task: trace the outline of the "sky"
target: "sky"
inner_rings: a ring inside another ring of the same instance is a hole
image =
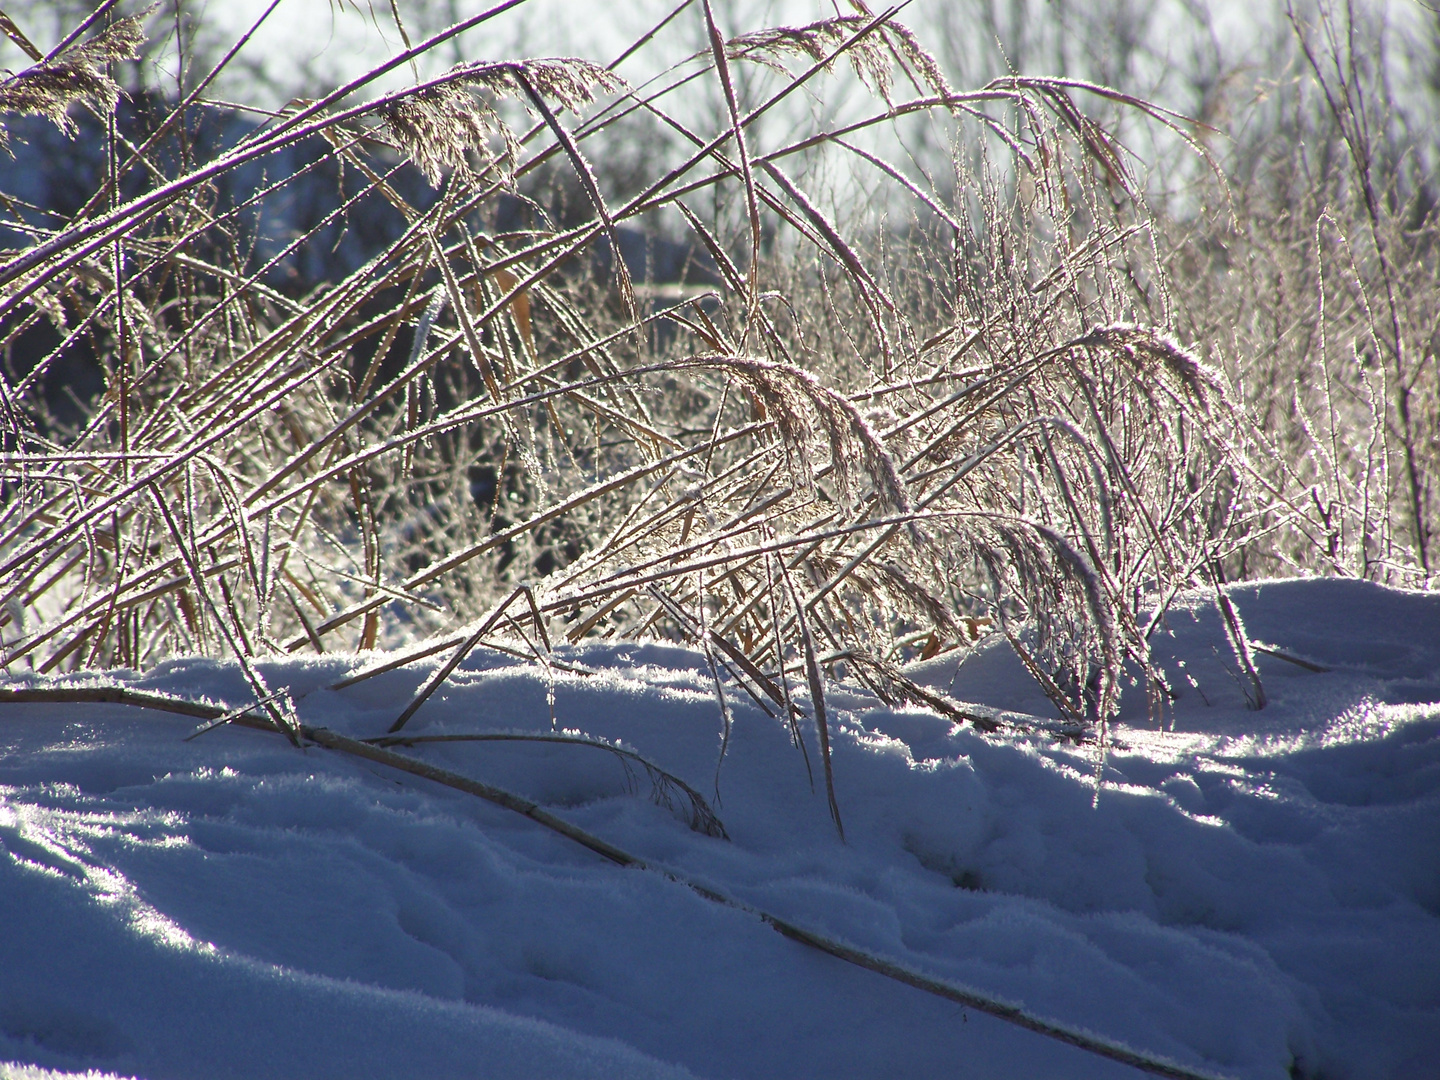
[[[596,3],[583,0],[531,0],[468,36],[460,54],[468,60],[514,55],[577,55],[606,64],[674,7],[672,0],[639,0],[633,3]],[[254,47],[263,58],[278,57],[298,67],[309,63],[334,76],[356,73],[401,44],[385,3],[344,6],[309,0],[283,0],[271,21],[257,36]],[[898,18],[915,28],[924,42],[953,67],[965,53],[974,64],[981,53],[989,65],[1005,63],[985,26],[974,26],[956,0],[913,0]],[[834,14],[835,6],[822,0],[775,0],[747,3],[715,4],[717,18],[729,34],[773,25],[799,25]],[[1212,5],[1214,34],[1232,50],[1255,38],[1256,9],[1235,0]],[[1197,27],[1184,4],[1144,5],[1155,47],[1164,50],[1180,26]],[[204,16],[237,37],[269,0],[236,0],[224,4],[210,3]],[[672,26],[663,53],[670,59],[702,46],[698,3]],[[463,16],[483,9],[481,4],[454,0],[449,4],[436,4],[430,22],[439,27],[448,8]],[[1117,21],[1130,9],[1138,19],[1140,8],[1126,0],[1119,0]],[[997,6],[1000,31],[1010,36],[1003,21],[1009,16]],[[627,70],[634,79],[637,66],[633,60]],[[1072,57],[1071,64],[1084,64],[1084,57]],[[444,56],[447,63],[457,58],[451,51]]]

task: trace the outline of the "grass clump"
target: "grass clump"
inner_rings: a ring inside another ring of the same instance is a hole
[[[1125,150],[1084,106],[1127,109],[1188,139],[1181,119],[1139,98],[1080,81],[1011,75],[959,92],[891,10],[727,36],[707,2],[684,5],[610,67],[571,58],[469,59],[429,78],[419,66],[504,11],[479,12],[319,98],[294,101],[225,141],[197,135],[222,109],[206,92],[233,52],[173,99],[148,96],[141,131],[118,125],[111,67],[168,24],[152,13],[110,22],[109,9],[0,86],[0,107],[62,122],[87,107],[106,132],[106,172],[73,213],[6,200],[4,225],[14,239],[0,266],[0,334],[5,350],[0,628],[7,671],[143,665],[186,652],[239,657],[262,699],[285,711],[249,660],[268,654],[406,646],[412,658],[492,642],[546,659],[555,640],[658,636],[695,642],[707,654],[721,698],[737,689],[795,727],[812,717],[829,779],[824,681],[843,671],[890,701],[914,700],[992,725],[907,679],[902,663],[1003,633],[1051,697],[1071,734],[1093,733],[1114,713],[1127,664],[1164,692],[1147,644],[1170,596],[1234,561],[1274,519],[1247,447],[1242,402],[1220,372],[1182,344],[1162,241]],[[365,257],[320,283],[298,282],[292,269],[346,229],[383,218],[394,227]],[[322,174],[336,183],[330,208],[277,239],[274,217]],[[836,80],[867,88],[869,107],[850,116],[793,124]],[[685,253],[688,281],[658,282],[625,253],[661,242]],[[55,381],[88,364],[104,387],[68,412],[56,406]],[[943,170],[919,171],[899,155],[910,133],[949,148]],[[604,168],[640,139],[654,151],[628,172]],[[633,85],[625,74],[639,54],[659,73]],[[414,85],[379,91],[381,78],[412,69]],[[707,47],[674,47],[686,19]],[[694,100],[719,101],[699,127]]]

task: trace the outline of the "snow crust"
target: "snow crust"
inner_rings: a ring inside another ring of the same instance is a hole
[[[1259,1080],[1433,1078],[1440,1060],[1440,597],[1345,581],[1293,580],[1230,589],[1257,654],[1270,705],[1253,711],[1214,607],[1204,595],[1180,598],[1156,641],[1163,668],[1180,695],[1157,726],[1140,685],[1128,692],[1107,753],[1030,734],[983,735],[920,709],[890,709],[852,688],[832,687],[836,785],[848,843],[839,841],[826,809],[813,730],[806,733],[818,794],[784,726],[728,685],[734,725],[716,786],[722,720],[703,655],[667,645],[591,645],[558,651],[581,675],[490,652],[473,654],[405,728],[408,735],[579,730],[637,751],[710,798],[731,839],[704,837],[650,797],[650,780],[603,749],[522,742],[429,744],[402,751],[525,796],[618,846],[812,930],[1052,1019],[1216,1075]],[[0,1077],[629,1077],[1136,1076],[1135,1071],[824,956],[657,874],[619,868],[532,822],[465,794],[317,747],[298,751],[276,735],[229,727],[186,742],[192,720],[114,705],[0,704],[0,1064]],[[370,653],[264,662],[270,687],[289,686],[304,722],[360,738],[383,733],[434,667],[425,661],[335,692],[329,684],[384,657]],[[1051,718],[1055,712],[1003,643],[919,665],[916,675],[962,699]],[[3,686],[114,684],[243,706],[250,696],[235,665],[188,658],[150,671],[7,679]]]

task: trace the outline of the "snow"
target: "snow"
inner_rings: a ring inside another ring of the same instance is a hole
[[[847,842],[830,823],[812,730],[807,733],[816,789],[785,727],[728,686],[734,726],[716,784],[721,720],[704,655],[664,644],[590,645],[557,651],[574,673],[491,652],[474,653],[408,724],[406,735],[574,730],[638,751],[712,800],[730,839],[707,837],[652,800],[644,772],[595,747],[520,742],[428,743],[399,751],[516,793],[641,858],[761,910],[913,970],[1207,1074],[1259,1080],[1433,1077],[1440,1054],[1440,595],[1398,592],[1355,581],[1294,580],[1231,588],[1271,700],[1263,711],[1250,710],[1221,622],[1207,596],[1180,597],[1157,638],[1157,656],[1181,694],[1158,727],[1133,688],[1104,755],[1036,734],[984,735],[917,708],[888,709],[854,688],[831,686],[835,780]],[[194,720],[112,704],[2,704],[0,717],[0,1063],[0,1077],[622,1077],[1139,1076],[1135,1070],[813,951],[659,873],[620,868],[516,813],[380,764],[232,726],[186,741]],[[436,657],[336,691],[329,685],[384,658],[372,653],[262,662],[270,687],[289,686],[304,722],[357,738],[382,734],[440,660]],[[1054,710],[1003,644],[918,666],[914,674],[962,699],[1051,718]],[[235,664],[189,658],[146,671],[0,680],[5,687],[111,684],[241,706],[251,698]]]

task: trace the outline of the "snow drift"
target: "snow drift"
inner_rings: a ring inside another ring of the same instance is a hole
[[[404,752],[521,795],[642,858],[809,929],[924,973],[1207,1074],[1254,1079],[1430,1077],[1440,1056],[1440,597],[1348,581],[1296,580],[1230,589],[1257,653],[1270,705],[1251,710],[1213,605],[1198,595],[1174,607],[1155,651],[1180,696],[1158,726],[1133,688],[1106,752],[1022,731],[990,736],[835,685],[831,697],[836,787],[848,839],[842,844],[786,727],[732,692],[733,729],[719,769],[721,721],[704,655],[661,644],[591,645],[560,651],[568,671],[489,652],[473,654],[404,729],[410,736],[576,730],[641,754],[709,798],[730,839],[693,832],[675,809],[653,801],[646,771],[592,746],[521,742],[422,743]],[[228,727],[185,742],[194,721],[110,704],[0,704],[0,1063],[0,1077],[86,1073],[148,1077],[473,1077],[1134,1076],[1133,1070],[814,952],[662,875],[620,868],[517,815],[430,782],[263,732]],[[383,734],[433,667],[416,663],[337,691],[328,686],[377,659],[344,655],[263,663],[270,687],[289,686],[304,722],[357,738]],[[957,698],[1048,717],[1053,709],[1003,643],[911,670]],[[247,703],[247,684],[232,664],[185,659],[149,670],[60,679],[10,677],[4,688],[112,684],[235,705]]]

